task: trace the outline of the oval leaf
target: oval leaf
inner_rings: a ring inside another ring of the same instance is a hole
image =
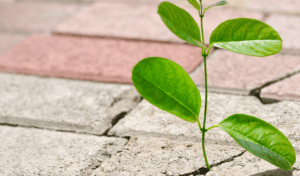
[[[253,154],[261,158],[282,169],[287,170],[291,170],[293,165],[296,160],[296,156],[295,151],[289,140],[285,137],[283,133],[273,126],[266,122],[262,120],[255,117],[243,114],[235,114],[223,120],[218,126],[225,131],[233,137],[237,143]]]
[[[200,40],[200,32],[199,27],[198,25],[190,14],[183,9],[169,2],[163,2],[159,5],[158,9],[158,13],[165,24],[174,34],[183,40],[184,40],[194,45],[198,46],[202,48],[207,48],[202,44]]]
[[[276,54],[281,51],[282,45],[282,40],[278,33],[270,26],[260,21],[255,19],[243,18],[238,18],[236,19],[229,20],[220,24],[212,33],[210,37],[210,45],[222,48],[238,53],[253,56],[262,57]]]
[[[194,9],[195,7],[198,11],[200,8],[200,6],[198,2],[196,1],[198,0],[187,0],[190,4],[194,6]]]
[[[135,86],[138,91],[142,96],[144,98],[154,105],[161,109],[171,113],[187,121],[192,123],[197,122],[201,105],[201,101],[200,94],[198,89],[190,77],[181,66],[174,62],[167,59],[156,57],[150,57],[142,60],[135,65],[132,71],[132,80]]]

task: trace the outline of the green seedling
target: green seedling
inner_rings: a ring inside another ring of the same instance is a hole
[[[176,63],[167,59],[158,57],[152,57],[146,58],[137,63],[132,71],[132,80],[139,93],[148,101],[159,108],[177,116],[184,120],[193,123],[198,123],[199,128],[202,133],[202,145],[203,153],[207,168],[210,169],[205,150],[205,133],[213,128],[218,127],[227,132],[237,143],[248,151],[257,156],[284,170],[291,170],[296,160],[296,154],[294,149],[287,137],[275,127],[268,123],[258,118],[249,115],[241,114],[235,114],[228,117],[219,123],[206,129],[205,125],[206,121],[207,103],[207,74],[206,59],[212,47],[217,47],[241,54],[259,57],[263,57],[277,54],[282,49],[282,40],[278,33],[270,26],[256,19],[244,18],[231,19],[220,24],[211,34],[208,49],[205,45],[203,30],[203,20],[205,11],[215,6],[227,4],[225,0],[211,5],[203,10],[202,1],[188,0],[199,13],[201,26],[200,28],[191,15],[183,9],[169,2],[162,2],[158,8],[158,13],[165,24],[174,34],[183,40],[191,44],[201,48],[204,61],[205,85],[205,101],[203,127],[199,120],[199,116],[201,105],[201,100],[200,93],[195,84],[183,68]]]

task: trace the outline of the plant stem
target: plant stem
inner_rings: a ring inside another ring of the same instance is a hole
[[[204,64],[205,80],[205,103],[204,114],[204,118],[202,132],[202,145],[203,153],[205,160],[207,168],[210,170],[210,167],[206,156],[205,147],[205,131],[206,133],[205,128],[206,119],[207,107],[207,75],[206,60],[206,54],[203,55],[204,59]]]
[[[199,118],[198,120],[197,123],[198,121],[198,126],[201,132],[202,131],[203,131],[200,123]]]
[[[210,127],[207,129],[205,129],[206,132],[211,129],[217,127],[219,127],[219,124],[215,125],[214,125]]]
[[[205,49],[202,49],[202,55],[204,59],[204,64],[205,82],[205,100],[204,117],[203,126],[202,131],[200,127],[200,129],[202,132],[202,145],[203,153],[205,160],[207,168],[210,170],[210,167],[207,158],[205,150],[205,131],[206,133],[205,126],[206,121],[207,105],[207,72],[206,61],[206,57],[209,53],[209,50],[206,54]],[[200,4],[200,9],[199,14],[201,21],[201,28],[200,33],[201,31],[202,41],[205,46],[204,32],[203,29],[203,17],[204,17],[203,13],[202,0],[199,0]],[[210,51],[210,48],[209,49]]]

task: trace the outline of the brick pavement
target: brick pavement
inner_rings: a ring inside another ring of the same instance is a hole
[[[203,65],[199,49],[176,38],[161,21],[156,13],[158,4],[163,0],[122,1],[118,0],[48,0],[0,0],[0,130],[0,138],[2,142],[0,156],[0,175],[137,175],[203,175],[205,165],[201,150],[201,136],[196,124],[188,123],[155,107],[141,98],[131,83],[131,69],[137,62],[145,57],[154,56],[166,57],[180,64],[189,74],[199,87],[203,103],[204,99],[203,82]],[[289,138],[297,154],[297,160],[300,153],[299,142],[299,122],[300,94],[299,90],[300,54],[299,26],[300,5],[298,1],[261,0],[229,0],[230,6],[219,7],[207,11],[204,22],[206,44],[211,32],[219,23],[228,19],[240,17],[250,17],[261,20],[274,27],[283,38],[283,51],[277,55],[264,58],[257,58],[245,56],[218,49],[212,51],[208,61],[208,76],[209,96],[207,127],[216,124],[233,113],[244,113],[259,117],[275,126]],[[293,171],[286,172],[246,152],[226,133],[220,129],[215,128],[205,134],[209,161],[213,166],[206,176],[221,175],[300,175],[300,164],[296,161]],[[190,12],[199,24],[197,14],[185,0],[169,0]],[[216,0],[204,0],[206,6]],[[199,117],[203,120],[203,105]]]

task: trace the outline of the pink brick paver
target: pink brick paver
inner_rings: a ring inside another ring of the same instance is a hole
[[[287,15],[273,14],[275,15],[270,15],[265,21],[266,23],[270,25],[275,29],[277,30],[277,31],[280,35],[283,41],[283,48],[285,49],[289,49],[300,50],[300,16]]]
[[[201,52],[200,48],[194,46],[183,44],[172,44],[152,43],[105,39],[78,38],[74,37],[58,36],[50,36],[36,35],[28,38],[4,54],[0,59],[0,71],[7,72],[48,76],[76,79],[90,80],[95,81],[126,83],[131,83],[131,70],[137,62],[146,57],[155,56],[164,57],[174,61],[180,65],[188,72],[194,70],[202,61]]]
[[[81,8],[77,5],[60,4],[46,3],[39,3],[35,2],[25,3],[21,2],[15,3],[6,3],[0,2],[0,30],[13,31],[36,32],[48,32],[63,20],[69,17],[79,10]]]
[[[90,6],[74,16],[74,17],[60,24],[54,31],[54,33],[69,34],[111,37],[124,38],[148,40],[175,42],[184,42],[172,33],[169,30],[162,21],[160,17],[157,13],[158,8],[157,5],[138,3],[125,3],[119,2],[100,2]],[[208,10],[204,19],[204,31],[206,44],[208,43],[211,32],[222,22],[231,18],[246,17],[250,17],[258,19],[263,19],[263,13],[254,12],[240,11],[228,9],[217,8],[214,10]],[[190,6],[184,6],[181,4],[178,5],[190,12],[199,25],[200,21],[197,10],[196,10]]]
[[[252,0],[246,2],[246,8],[253,10],[257,10],[265,12],[271,12],[288,13],[299,14],[300,12],[300,1],[298,0],[283,0],[285,1],[279,0]],[[245,1],[247,0],[243,0]]]
[[[264,88],[261,90],[261,94],[260,95],[262,99],[266,99],[285,100],[293,100],[300,101],[300,74],[296,74],[296,75],[290,77],[282,80]]]
[[[208,84],[210,87],[222,90],[223,89],[234,89],[244,92],[241,94],[249,94],[251,90],[255,89],[260,87],[268,82],[273,81],[280,78],[285,76],[295,71],[300,69],[300,56],[276,54],[276,55],[265,57],[253,57],[240,54],[233,53],[229,51],[220,49],[215,51],[208,59],[207,63],[208,75]],[[190,75],[197,85],[204,85],[204,77],[203,64]]]
[[[0,56],[6,51],[27,37],[28,37],[28,35],[22,34],[6,33],[0,33]]]

